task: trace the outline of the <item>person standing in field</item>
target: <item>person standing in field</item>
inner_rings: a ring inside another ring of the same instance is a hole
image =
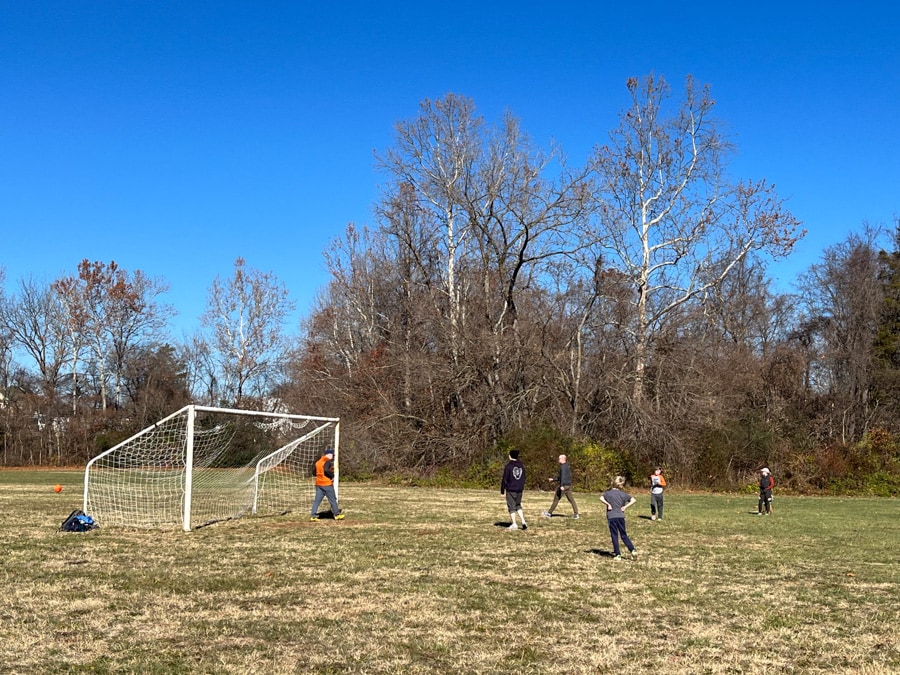
[[[769,469],[764,467],[760,470],[758,511],[757,515],[763,515],[763,511],[767,515],[771,515],[772,492],[774,485],[774,481]]]
[[[339,507],[334,487],[334,451],[330,448],[326,448],[322,455],[315,464],[315,495],[311,510],[311,521],[319,521],[318,509],[323,498],[327,498],[331,507],[331,511],[335,520],[343,520],[345,516]]]
[[[516,514],[521,521],[521,530],[527,530],[527,525],[521,503],[524,490],[526,473],[524,464],[519,458],[519,450],[511,449],[509,453],[501,482],[500,493],[506,495],[506,502],[511,521],[510,530],[519,530],[516,520]]]
[[[650,478],[651,487],[650,492],[650,502],[651,520],[663,519],[663,497],[664,489],[667,484],[662,472],[662,468],[658,466]]]
[[[571,468],[567,461],[567,457],[563,454],[558,457],[559,468],[557,479],[552,478],[549,480],[557,482],[557,486],[554,494],[554,498],[548,511],[545,511],[541,514],[546,517],[552,517],[554,511],[563,495],[565,496],[571,505],[574,513],[573,518],[576,519],[580,518],[577,505],[573,495],[572,484],[572,473]]]
[[[611,489],[603,493],[600,498],[607,508],[607,519],[613,547],[613,559],[618,561],[622,560],[619,542],[620,537],[628,550],[632,558],[636,557],[636,550],[626,531],[625,518],[625,510],[636,502],[635,498],[623,491],[626,479],[622,476],[617,476],[613,479]]]

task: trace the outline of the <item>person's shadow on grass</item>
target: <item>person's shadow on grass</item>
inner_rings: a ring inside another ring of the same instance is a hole
[[[591,548],[586,551],[587,552],[601,557],[612,558],[616,557],[612,551],[603,550],[595,548]]]

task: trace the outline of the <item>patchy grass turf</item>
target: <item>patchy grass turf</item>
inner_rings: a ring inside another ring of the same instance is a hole
[[[0,602],[0,673],[586,673],[738,673],[900,673],[898,582],[900,578],[900,502],[893,500],[776,497],[773,517],[756,517],[754,496],[668,494],[665,521],[648,520],[648,495],[634,490],[640,503],[628,511],[628,530],[640,553],[636,561],[614,562],[599,496],[578,494],[582,519],[539,517],[551,495],[535,492],[524,495],[529,531],[508,532],[503,498],[496,492],[341,485],[347,520],[309,523],[305,514],[222,523],[188,533],[103,528],[87,534],[58,534],[56,527],[81,502],[79,472],[0,472],[0,501],[8,520],[1,532],[3,598]]]

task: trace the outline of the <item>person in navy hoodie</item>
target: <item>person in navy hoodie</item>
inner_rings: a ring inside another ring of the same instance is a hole
[[[513,530],[519,529],[516,520],[516,514],[521,521],[521,530],[527,530],[527,525],[521,503],[524,490],[526,473],[524,465],[520,459],[518,450],[512,449],[509,453],[509,460],[506,464],[501,482],[500,493],[506,495],[506,501],[511,520],[511,524],[508,529]]]

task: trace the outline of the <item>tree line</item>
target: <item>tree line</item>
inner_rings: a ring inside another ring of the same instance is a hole
[[[538,148],[510,112],[489,124],[466,97],[451,94],[421,103],[417,117],[396,123],[392,146],[375,157],[384,179],[371,228],[351,226],[324,252],[330,279],[296,336],[283,323],[293,306],[282,282],[237,260],[231,278],[214,280],[199,332],[185,343],[174,343],[164,332],[173,310],[162,302],[165,283],[106,263],[82,261],[77,274],[43,286],[26,280],[1,303],[3,463],[76,463],[191,400],[210,404],[272,408],[341,416],[344,475],[387,475],[484,483],[493,477],[508,447],[515,443],[540,471],[562,450],[581,461],[583,480],[604,480],[609,471],[639,473],[651,464],[664,464],[677,482],[709,487],[738,485],[763,463],[776,466],[784,482],[799,489],[863,490],[896,494],[900,475],[896,414],[899,401],[900,234],[868,226],[827,250],[790,291],[776,289],[766,265],[789,254],[804,230],[766,180],[734,180],[727,169],[733,146],[720,130],[709,89],[688,79],[677,98],[663,77],[628,79],[629,100],[616,126],[582,166],[571,166],[560,147]]]

